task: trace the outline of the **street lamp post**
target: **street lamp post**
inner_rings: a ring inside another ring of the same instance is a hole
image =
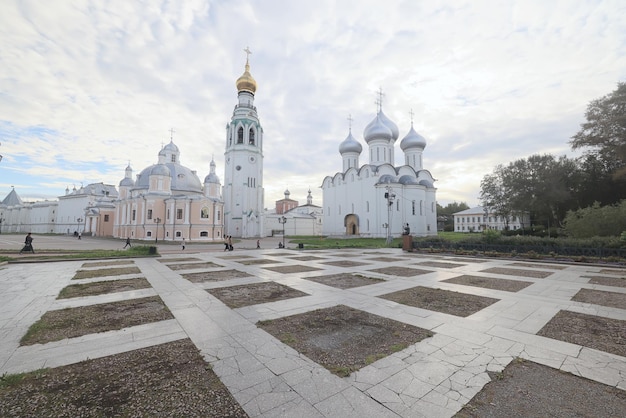
[[[284,216],[278,218],[279,223],[282,224],[283,228],[283,238],[282,247],[285,248],[285,224],[287,220],[288,219]]]
[[[155,244],[158,243],[158,231],[159,225],[161,221],[161,219],[157,217],[154,221],[157,225],[157,227],[155,233]]]
[[[387,229],[387,236],[386,241],[387,245],[390,245],[392,241],[391,230],[391,218],[392,206],[396,196],[393,192],[392,188],[386,185],[386,191],[384,196],[387,201],[388,215],[388,221],[386,225]]]
[[[78,225],[77,226],[77,231],[80,237],[81,230],[80,232],[80,225],[83,221],[83,218],[78,218],[77,221]]]

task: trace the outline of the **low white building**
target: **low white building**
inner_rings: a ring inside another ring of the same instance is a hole
[[[501,231],[506,229],[513,230],[522,229],[530,226],[530,217],[528,213],[518,213],[512,216],[507,219],[502,216],[497,216],[482,206],[477,206],[453,214],[454,222],[454,231],[467,233],[472,232],[480,232],[489,229]]]
[[[323,218],[323,209],[319,206],[313,204],[310,189],[308,192],[306,205],[298,205],[298,202],[289,198],[290,192],[286,190],[284,199],[276,201],[276,206],[274,210],[266,211],[265,216],[265,236],[269,237],[276,236],[282,236],[283,233],[288,236],[318,236],[322,235]]]

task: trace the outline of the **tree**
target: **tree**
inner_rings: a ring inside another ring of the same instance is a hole
[[[493,174],[485,176],[481,182],[481,202],[495,214],[502,217],[506,220],[517,213],[529,212],[535,223],[540,223],[554,226],[560,223],[569,209],[576,208],[576,193],[578,186],[580,173],[575,160],[571,160],[564,156],[557,158],[551,155],[540,155],[536,154],[524,159],[519,159],[506,166],[498,165],[495,169]]]
[[[619,204],[602,206],[597,202],[586,208],[568,212],[564,222],[565,226],[564,228],[567,235],[576,238],[588,238],[598,236],[619,236],[622,231],[626,231],[626,199]]]
[[[444,226],[444,230],[449,231],[453,231],[454,227],[453,218],[453,214],[470,208],[465,202],[458,203],[454,202],[449,204],[445,207],[443,207],[437,203],[437,216],[438,218],[442,217],[445,218]]]
[[[603,161],[605,165],[614,167],[612,174],[615,179],[626,179],[626,83],[619,82],[616,90],[600,99],[593,100],[588,106],[585,115],[587,122],[581,124],[581,130],[573,136],[570,144],[574,150],[580,148],[590,147],[585,153],[595,155],[597,159]]]

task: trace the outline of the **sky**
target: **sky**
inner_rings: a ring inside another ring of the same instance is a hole
[[[310,188],[314,204],[322,206],[322,180],[343,170],[338,146],[351,132],[364,148],[359,164],[369,163],[363,130],[376,115],[378,91],[382,91],[382,110],[399,126],[400,136],[396,144],[396,165],[403,165],[399,144],[412,125],[427,141],[422,163],[436,180],[438,203],[464,202],[471,206],[479,205],[480,181],[497,166],[536,154],[576,157],[568,142],[581,126],[588,103],[615,91],[618,81],[626,81],[626,3],[622,0],[597,1],[565,0],[470,0],[466,1],[294,0],[151,0],[73,1],[1,0],[0,5],[0,160],[0,201],[14,188],[24,201],[55,199],[69,189],[96,182],[118,185],[129,162],[136,174],[157,161],[160,148],[172,139],[180,150],[180,161],[204,179],[214,158],[218,176],[224,181],[225,129],[237,100],[235,81],[243,72],[249,46],[251,75],[258,81],[255,102],[264,132],[264,170],[265,206],[271,208],[288,188],[291,197],[304,205]]]

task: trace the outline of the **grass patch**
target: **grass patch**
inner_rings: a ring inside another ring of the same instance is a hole
[[[148,246],[134,246],[126,250],[74,250],[76,251],[62,249],[56,250],[40,250],[34,255],[28,255],[28,261],[47,260],[97,259],[106,258],[127,258],[151,256],[159,256],[156,247]],[[23,258],[19,258],[4,256],[0,256],[0,261],[9,261],[20,260]]]
[[[131,279],[104,281],[92,283],[78,284],[68,286],[62,289],[59,294],[58,299],[71,298],[77,297],[92,296],[110,293],[120,292],[133,290],[150,288],[151,286],[149,282],[144,278],[134,278],[136,279]]]
[[[293,237],[287,241],[292,244],[304,244],[305,248],[310,249],[330,249],[353,248],[386,248],[390,247],[397,248],[402,248],[402,242],[400,238],[393,239],[392,244],[387,244],[385,238],[340,238],[318,237]]]
[[[128,274],[140,274],[141,270],[135,266],[130,267],[118,268],[108,268],[93,270],[81,270],[77,271],[72,279],[74,280],[81,279],[85,279],[98,277],[115,276],[123,275]]]
[[[0,389],[9,388],[15,386],[19,384],[26,378],[38,379],[45,374],[48,369],[40,369],[34,371],[25,373],[9,374],[3,374],[0,378]]]

